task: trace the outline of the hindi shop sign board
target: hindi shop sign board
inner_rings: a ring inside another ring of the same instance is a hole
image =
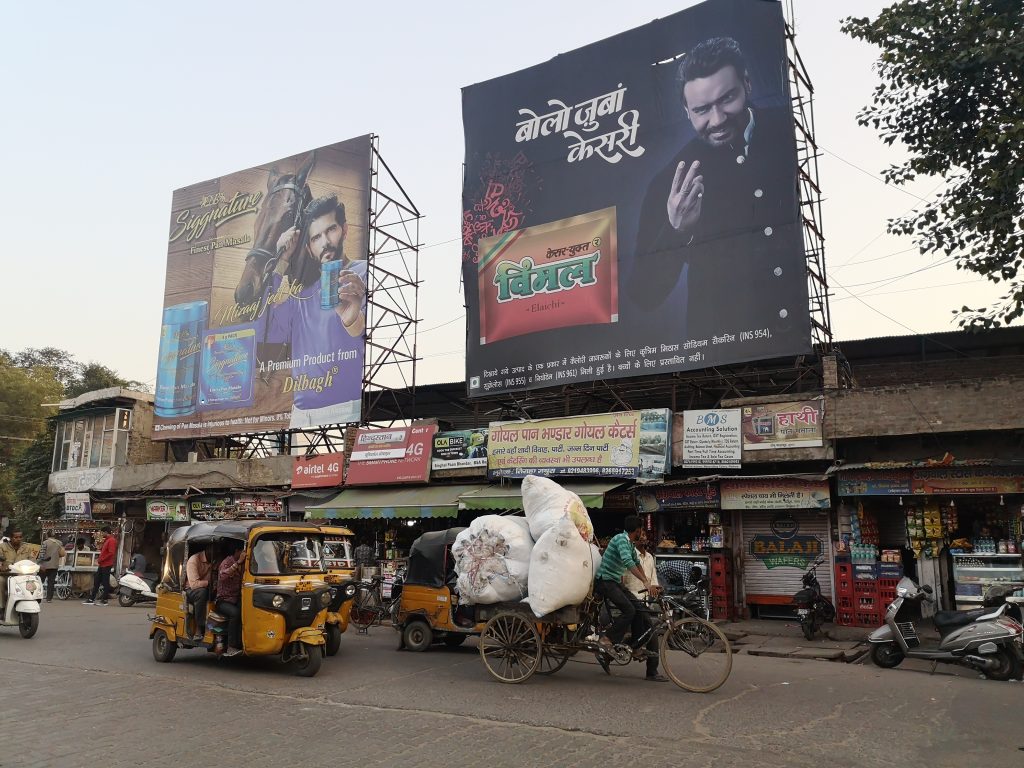
[[[68,519],[88,520],[92,518],[92,507],[90,493],[70,492],[64,493],[64,511],[63,518]]]
[[[912,479],[912,490],[914,495],[926,495],[939,494],[962,495],[980,494],[985,495],[1024,493],[1024,479],[1019,470],[1001,470],[997,468],[963,468],[914,469]]]
[[[484,429],[442,432],[437,433],[434,437],[431,458],[431,471],[474,468],[486,468],[488,449],[488,429]]]
[[[189,522],[189,514],[188,503],[183,499],[148,499],[146,503],[146,510],[147,520],[156,521]]]
[[[667,465],[667,428],[669,412],[661,410],[632,411],[557,419],[491,423],[489,435],[488,475],[493,478],[502,477],[521,478],[531,474],[549,476],[586,476],[632,478],[656,477],[665,473]],[[644,413],[654,416],[648,423],[657,428],[647,430],[650,440],[646,453],[642,448],[641,437],[644,432]],[[655,438],[659,434],[663,436],[660,442]]]
[[[317,488],[341,486],[343,479],[343,473],[344,453],[337,452],[313,456],[304,456],[296,457],[293,466],[292,480],[291,485],[293,489],[304,488]]]
[[[725,480],[720,481],[721,504],[722,510],[816,509],[829,510],[831,503],[828,480],[806,480],[791,478],[779,478],[781,479]]]
[[[682,453],[681,466],[691,468],[741,468],[742,449],[740,409],[684,411],[682,415],[682,433],[681,437]]]
[[[173,195],[168,238],[167,270],[155,392],[153,439],[161,440],[272,431],[360,421],[364,355],[371,136],[363,136],[179,189]],[[294,249],[276,257],[278,235],[294,227],[299,229]]]
[[[463,273],[467,303],[467,386],[470,397],[580,382],[674,372],[810,352],[811,337],[796,178],[798,171],[781,4],[741,0],[712,0],[516,72],[464,88],[465,180],[463,190]],[[704,121],[685,109],[681,94],[708,75],[688,66],[691,60],[722,62],[738,54],[746,61],[747,79],[723,62],[719,70],[734,85],[739,107],[714,139],[701,132]]]
[[[429,480],[433,439],[437,431],[437,425],[419,425],[403,428],[382,430],[358,429],[352,451],[345,485],[424,483]]]
[[[760,450],[822,447],[823,443],[824,398],[817,398],[812,400],[792,402],[760,404],[742,407],[743,451]]]

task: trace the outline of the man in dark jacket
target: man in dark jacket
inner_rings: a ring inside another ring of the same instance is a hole
[[[656,308],[671,295],[687,303],[687,338],[696,338],[766,327],[769,307],[772,320],[805,310],[800,294],[803,278],[786,273],[801,260],[795,258],[794,245],[800,253],[793,120],[790,108],[756,108],[751,101],[751,84],[744,57],[733,38],[714,38],[701,43],[685,56],[679,70],[682,105],[696,135],[649,184],[640,216],[633,274],[628,289],[640,307]],[[686,283],[685,294],[675,293],[680,283]]]

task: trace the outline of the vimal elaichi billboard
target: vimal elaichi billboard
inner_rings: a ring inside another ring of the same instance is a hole
[[[559,56],[540,65],[463,89],[466,174],[463,195],[463,268],[468,311],[467,378],[470,396],[603,379],[664,373],[804,353],[811,344],[805,264],[798,208],[796,144],[788,83],[782,7],[762,0],[711,0],[671,16]]]
[[[155,397],[154,439],[163,439],[269,431],[360,421],[365,343],[368,220],[371,136],[363,136],[183,188],[174,192],[168,239],[168,258]]]

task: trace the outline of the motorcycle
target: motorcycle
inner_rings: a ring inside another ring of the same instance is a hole
[[[44,596],[42,581],[38,575],[40,565],[30,560],[20,560],[10,566],[7,578],[7,600],[0,618],[0,626],[18,626],[21,637],[28,639],[34,636],[38,630],[41,602]]]
[[[802,588],[794,595],[793,600],[797,607],[797,614],[803,634],[807,640],[811,640],[824,623],[834,621],[836,614],[835,606],[822,594],[821,586],[816,576],[816,569],[824,563],[824,556],[819,556],[809,567],[801,577]]]
[[[920,659],[933,662],[933,669],[939,662],[965,666],[980,672],[990,679],[998,680],[1021,679],[1024,626],[1007,615],[1011,603],[1006,602],[995,608],[985,608],[969,611],[939,611],[933,617],[933,624],[940,634],[938,645],[922,645],[913,620],[912,611],[923,601],[934,602],[931,586],[918,587],[911,579],[904,577],[897,585],[897,598],[887,607],[884,625],[873,631],[868,639],[873,663],[882,668],[895,668],[906,658]]]
[[[157,598],[156,589],[157,580],[146,578],[127,569],[118,582],[118,604],[123,607],[130,607],[140,602],[155,602]]]

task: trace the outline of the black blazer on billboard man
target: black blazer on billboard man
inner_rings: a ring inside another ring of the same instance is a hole
[[[754,108],[748,109],[753,119],[742,140],[716,148],[697,138],[692,139],[649,184],[641,211],[629,292],[638,307],[657,309],[676,288],[687,266],[687,338],[704,338],[717,334],[764,327],[769,316],[778,324],[780,310],[786,309],[786,315],[806,313],[805,298],[785,295],[785,286],[800,285],[800,281],[777,279],[788,270],[802,267],[802,249],[798,236],[794,145],[792,112],[787,108]],[[679,163],[689,165],[699,160],[703,186],[701,217],[689,233],[681,234],[669,224],[667,201]]]

